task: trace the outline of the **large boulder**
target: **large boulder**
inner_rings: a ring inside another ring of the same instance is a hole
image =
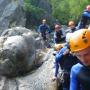
[[[34,90],[57,90],[58,87],[56,86],[58,85],[56,81],[53,82],[52,79],[54,74],[53,73],[53,64],[54,56],[52,55],[53,51],[53,49],[46,49],[42,51],[41,48],[42,50],[41,46],[42,46],[40,38],[39,38],[37,33],[34,32],[34,33],[28,29],[20,27],[16,27],[14,28],[8,29],[3,32],[0,38],[0,75],[0,90]],[[16,77],[12,78],[14,77],[12,76],[18,76]],[[31,69],[34,68],[33,70]]]
[[[20,75],[21,73],[21,75],[28,71],[29,71],[34,68],[32,67],[39,62],[37,60],[39,57],[39,55],[41,47],[41,42],[40,44],[41,40],[37,37],[39,35],[35,34],[28,29],[19,27],[16,27],[11,29],[5,30],[5,31],[0,38],[0,74],[11,77],[12,76]],[[14,32],[15,30],[16,32],[16,33]]]
[[[45,53],[43,58],[42,59],[44,62],[41,66],[31,72],[26,74],[26,75],[19,77],[14,78],[10,78],[2,77],[0,75],[0,90],[59,90],[57,89],[58,87],[57,81],[52,81],[53,75],[53,63],[52,61],[54,60],[54,56],[52,55],[53,51],[53,49],[50,49],[46,52],[42,52]]]

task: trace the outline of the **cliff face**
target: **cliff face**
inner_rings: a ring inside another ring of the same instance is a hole
[[[25,13],[23,9],[23,0],[0,0],[0,35],[3,31],[4,30],[11,27],[16,26],[24,26],[25,24],[26,19],[25,18]]]
[[[46,12],[44,15],[44,17],[48,19],[48,20],[51,19],[52,8],[49,2],[47,1],[49,0],[39,0],[38,7],[39,7],[45,10]]]
[[[25,12],[23,8],[25,7],[23,7],[24,5],[24,0],[0,0],[0,34],[6,29],[17,26],[24,26],[28,28],[30,28],[34,25],[39,25],[41,23],[41,19],[45,18],[50,22],[52,20],[51,13],[52,9],[51,11],[51,6],[49,2],[47,1],[49,0],[32,0],[31,4],[36,7],[42,8],[44,11],[40,17],[39,15],[39,20],[36,20],[35,16],[32,14],[34,12],[29,12],[29,14],[26,13],[28,12]]]

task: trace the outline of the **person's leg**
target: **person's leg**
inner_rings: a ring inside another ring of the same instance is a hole
[[[64,73],[63,78],[63,85],[62,83],[63,87],[63,90],[69,90],[70,78],[69,74],[68,73]]]

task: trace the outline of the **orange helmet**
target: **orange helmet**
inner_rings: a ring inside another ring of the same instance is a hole
[[[90,46],[90,30],[88,29],[79,29],[81,30],[76,31],[73,33],[72,34],[69,40],[69,44],[70,46],[71,52],[74,52],[82,50]]]
[[[75,25],[75,22],[73,21],[69,21],[68,24],[68,26]]]
[[[87,11],[90,11],[90,5],[87,5],[86,8]]]
[[[59,50],[64,46],[61,44],[55,44],[54,48],[57,52]]]

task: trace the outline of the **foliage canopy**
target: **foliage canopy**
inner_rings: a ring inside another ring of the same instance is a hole
[[[63,24],[68,24],[66,23],[70,20],[73,20],[77,22],[78,22],[79,18],[80,20],[81,14],[85,8],[87,4],[88,6],[90,3],[90,1],[88,0],[48,0],[52,7],[52,11],[51,15],[56,19],[57,19]],[[36,7],[38,6],[38,2],[41,0],[24,0],[25,2],[24,6],[25,5],[24,9],[25,7],[25,10],[31,12],[36,19],[41,19],[39,18],[43,15],[41,14],[45,12],[44,11],[42,8]]]

